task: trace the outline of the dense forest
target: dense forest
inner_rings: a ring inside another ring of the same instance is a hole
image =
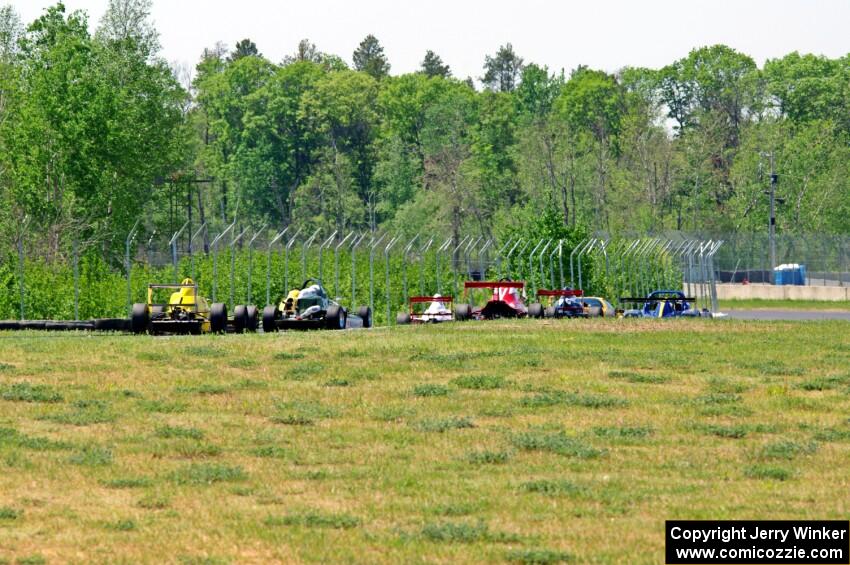
[[[83,12],[68,13],[60,2],[26,26],[9,6],[0,10],[0,232],[10,251],[23,229],[45,257],[66,253],[72,239],[117,255],[137,217],[144,232],[172,233],[188,218],[218,230],[235,219],[242,225],[357,230],[503,235],[546,218],[570,229],[638,234],[672,229],[706,233],[765,230],[772,166],[778,175],[778,232],[847,233],[850,229],[850,55],[837,59],[794,52],[759,66],[748,56],[724,45],[701,47],[661,69],[623,68],[613,73],[583,66],[558,72],[523,59],[508,42],[482,61],[481,77],[457,77],[435,51],[426,51],[420,71],[396,76],[378,39],[370,35],[354,48],[350,62],[303,39],[283,61],[270,61],[248,38],[233,46],[215,45],[202,52],[194,69],[173,68],[160,57],[157,33],[149,20],[150,0],[110,0],[106,15],[93,27]]]

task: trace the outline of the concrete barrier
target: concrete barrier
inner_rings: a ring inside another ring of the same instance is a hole
[[[804,300],[827,301],[845,301],[850,300],[850,287],[826,286],[778,286],[766,284],[751,284],[747,285],[737,284],[717,284],[717,295],[719,300],[740,300],[755,299],[778,300]]]

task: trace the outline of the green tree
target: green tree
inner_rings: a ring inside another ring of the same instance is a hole
[[[262,57],[255,43],[249,39],[246,38],[238,42],[229,57],[229,61],[235,61],[244,57]]]
[[[516,54],[510,42],[503,46],[502,45],[494,56],[486,55],[484,67],[485,73],[481,80],[488,89],[495,90],[501,92],[511,92],[517,87],[523,66],[523,59]]]
[[[384,53],[384,50],[377,38],[373,34],[368,34],[353,53],[353,60],[355,69],[364,72],[373,78],[379,80],[387,76],[390,70],[390,65]]]
[[[428,50],[421,64],[421,72],[428,77],[438,77],[447,78],[451,77],[451,73],[450,66],[443,63],[443,61],[433,50]]]
[[[154,55],[160,50],[159,34],[151,22],[150,18],[152,7],[152,0],[110,0],[107,9],[102,18],[97,33],[97,38],[104,41],[115,41],[119,42],[132,41],[136,43],[138,48],[149,57]]]

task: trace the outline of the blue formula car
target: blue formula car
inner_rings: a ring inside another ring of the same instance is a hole
[[[701,310],[691,304],[697,299],[686,297],[683,292],[674,290],[658,290],[651,293],[646,298],[621,298],[621,303],[626,304],[639,305],[639,308],[629,309],[624,310],[623,317],[655,318],[694,317],[710,317],[711,313],[705,309]]]

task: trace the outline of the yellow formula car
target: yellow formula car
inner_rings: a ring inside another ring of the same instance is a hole
[[[604,298],[600,297],[584,297],[580,299],[587,317],[616,317],[616,310],[614,306]]]
[[[207,300],[199,295],[197,284],[191,279],[186,278],[179,284],[148,284],[147,302],[134,304],[131,317],[131,332],[138,334],[144,333],[157,334],[185,334],[224,333],[229,329],[237,333],[255,330],[257,325],[256,308],[252,320],[248,307],[239,305],[235,309],[235,316],[228,320],[227,306],[222,303],[209,304]],[[166,302],[157,302],[167,291],[171,291]]]

